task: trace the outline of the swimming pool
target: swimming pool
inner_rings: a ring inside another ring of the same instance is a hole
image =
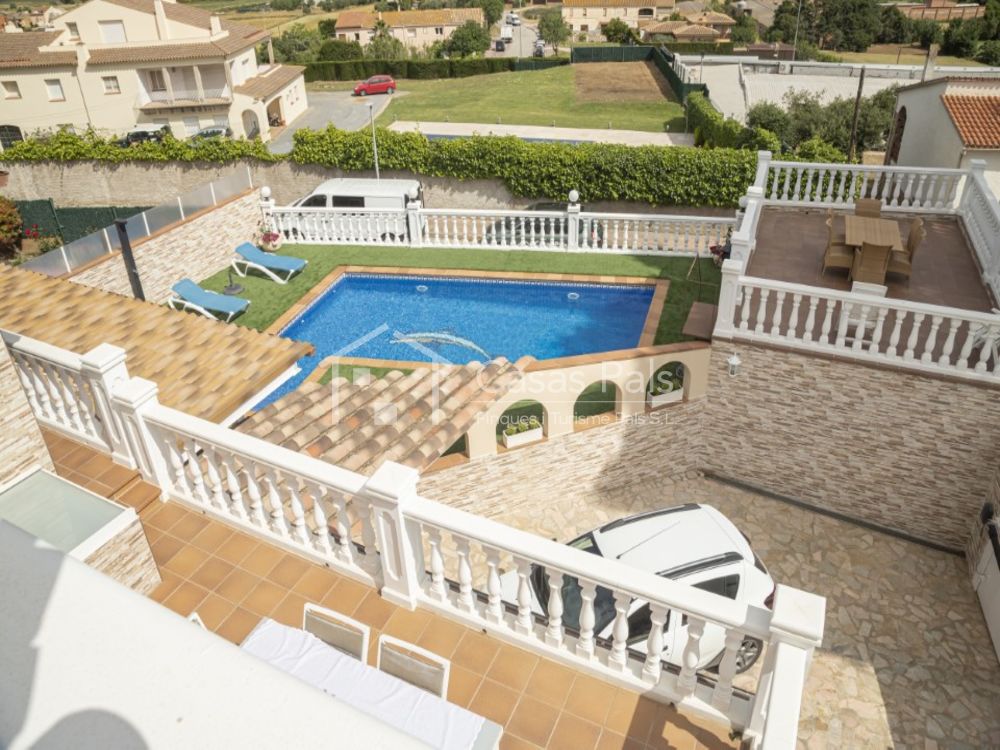
[[[280,332],[280,336],[313,343],[316,352],[298,362],[301,372],[272,392],[259,408],[294,389],[324,359],[332,355],[402,361],[448,362],[462,364],[504,356],[512,362],[525,355],[546,359],[635,347],[639,344],[655,289],[652,284],[618,284],[542,281],[349,272],[344,274]]]

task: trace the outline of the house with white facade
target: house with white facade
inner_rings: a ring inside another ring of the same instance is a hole
[[[562,18],[571,29],[574,35],[581,33],[600,33],[601,26],[616,18],[624,22],[633,29],[639,29],[640,23],[654,20],[664,12],[671,10],[674,6],[673,0],[565,0],[562,6]]]
[[[139,125],[168,125],[177,138],[187,137],[210,125],[229,126],[234,137],[259,137],[269,141],[272,128],[287,125],[306,110],[307,100],[301,67],[274,64],[267,32],[254,27],[222,20],[218,15],[169,0],[93,0],[53,20],[51,31],[0,35],[0,86],[3,98],[0,120],[4,144],[35,132],[69,128],[116,135]],[[269,64],[258,65],[257,48],[267,46]]]
[[[446,9],[379,12],[359,10],[349,10],[341,13],[336,20],[336,35],[338,39],[358,42],[362,45],[368,44],[374,37],[378,23],[384,23],[391,34],[409,48],[418,49],[449,38],[456,29],[469,21],[484,24],[485,17],[481,8],[444,8]]]

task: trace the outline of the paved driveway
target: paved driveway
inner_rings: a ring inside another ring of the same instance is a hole
[[[391,98],[387,95],[379,95],[362,98],[351,96],[350,92],[342,91],[308,91],[309,108],[276,138],[268,144],[272,153],[287,153],[291,151],[293,143],[293,133],[300,128],[324,129],[331,124],[343,130],[356,130],[369,125],[368,103],[374,104],[374,116],[377,117],[388,104]]]

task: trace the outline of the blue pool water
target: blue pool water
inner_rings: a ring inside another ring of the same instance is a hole
[[[256,408],[260,408],[294,389],[324,358],[334,355],[408,361],[444,361],[460,364],[503,356],[512,362],[525,355],[545,359],[635,347],[638,343],[653,294],[653,286],[519,281],[346,273],[281,332],[281,336],[314,344],[315,353],[298,361],[301,372],[281,386]]]

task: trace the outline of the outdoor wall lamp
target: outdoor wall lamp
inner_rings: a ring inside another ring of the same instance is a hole
[[[568,197],[570,204],[577,204],[579,201],[579,193],[575,188],[569,191]]]
[[[732,377],[736,376],[742,363],[741,359],[736,352],[733,352],[727,360],[729,375]]]

